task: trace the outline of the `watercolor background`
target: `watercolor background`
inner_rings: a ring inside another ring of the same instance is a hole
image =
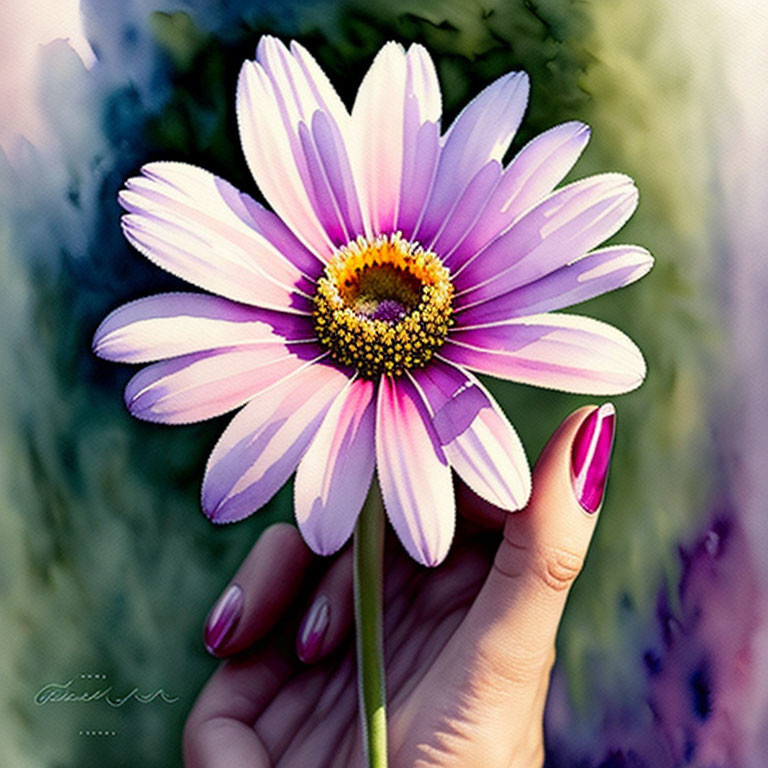
[[[589,559],[566,610],[547,720],[548,766],[659,768],[682,765],[724,768],[766,765],[768,713],[768,423],[764,392],[768,370],[768,276],[761,227],[768,205],[766,11],[756,2],[508,0],[260,0],[83,0],[79,20],[76,1],[12,0],[0,10],[0,506],[0,765],[16,768],[178,767],[180,729],[197,691],[214,667],[199,638],[207,610],[265,524],[290,517],[291,489],[286,487],[263,512],[241,524],[216,529],[199,513],[198,494],[205,459],[227,419],[171,429],[132,420],[123,407],[121,392],[133,369],[96,360],[90,353],[90,337],[103,316],[121,302],[180,285],[131,250],[120,234],[116,194],[123,180],[149,159],[181,159],[206,167],[256,195],[239,149],[234,111],[236,73],[263,31],[299,39],[315,54],[349,103],[374,52],[386,39],[423,42],[437,60],[448,120],[480,88],[508,69],[524,68],[533,79],[530,108],[514,147],[557,122],[578,118],[593,126],[593,139],[572,177],[613,169],[632,174],[641,190],[641,207],[615,241],[642,243],[656,255],[657,266],[641,283],[576,309],[625,329],[644,349],[651,373],[641,390],[616,399],[620,424],[608,497]],[[587,399],[487,380],[534,458],[560,419]],[[47,683],[80,680],[80,674],[104,675],[117,692],[166,690],[176,703],[129,701],[117,709],[102,702],[37,705],[34,694]]]

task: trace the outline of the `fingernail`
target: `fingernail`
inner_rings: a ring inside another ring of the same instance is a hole
[[[616,415],[614,406],[610,403],[606,403],[593,411],[584,421],[577,432],[572,449],[572,482],[576,497],[584,510],[594,514],[599,509],[603,499],[610,462],[615,431]]]
[[[296,650],[301,661],[307,663],[313,660],[319,651],[330,622],[330,602],[325,595],[319,595],[315,600],[305,615],[301,623],[297,637]]]
[[[241,617],[243,608],[243,592],[240,586],[232,583],[221,596],[209,613],[204,630],[204,643],[209,653],[216,655],[231,635]]]

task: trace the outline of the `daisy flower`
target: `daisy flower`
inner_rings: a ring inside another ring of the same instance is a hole
[[[116,309],[95,332],[94,352],[111,361],[148,364],[126,386],[126,403],[134,417],[169,424],[197,422],[240,408],[210,455],[202,488],[202,508],[213,522],[237,521],[263,506],[295,471],[295,513],[301,533],[314,552],[330,555],[349,539],[376,471],[386,512],[406,551],[430,567],[443,561],[453,537],[455,508],[451,469],[480,496],[508,511],[524,506],[530,494],[530,474],[523,448],[511,424],[474,372],[569,392],[608,395],[634,390],[646,375],[642,354],[624,333],[591,318],[551,312],[636,281],[650,269],[653,260],[645,249],[627,244],[593,250],[620,229],[637,207],[637,191],[630,177],[615,173],[592,176],[556,189],[589,140],[589,127],[576,121],[559,125],[531,140],[505,167],[502,161],[526,109],[529,86],[525,73],[511,72],[486,87],[441,134],[441,96],[434,65],[423,46],[386,43],[365,75],[350,113],[317,63],[301,45],[263,37],[253,60],[243,64],[237,87],[237,114],[243,151],[254,180],[272,210],[205,170],[179,162],[151,162],[120,191],[126,239],[154,263],[208,293],[182,292],[149,296]]]

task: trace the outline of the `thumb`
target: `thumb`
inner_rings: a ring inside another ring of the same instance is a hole
[[[509,680],[535,683],[552,662],[557,630],[570,587],[581,569],[595,526],[605,487],[616,421],[614,407],[609,403],[599,407],[585,407],[571,414],[551,437],[534,468],[532,497],[527,507],[520,512],[509,515],[505,524],[504,538],[487,579],[461,629],[467,632],[475,646],[496,671]]]

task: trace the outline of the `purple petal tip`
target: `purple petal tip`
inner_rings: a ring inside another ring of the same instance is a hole
[[[211,506],[207,505],[203,499],[202,506],[202,510],[207,519],[213,523],[219,525],[227,524],[232,521],[225,518],[223,514],[224,504],[219,502]]]

